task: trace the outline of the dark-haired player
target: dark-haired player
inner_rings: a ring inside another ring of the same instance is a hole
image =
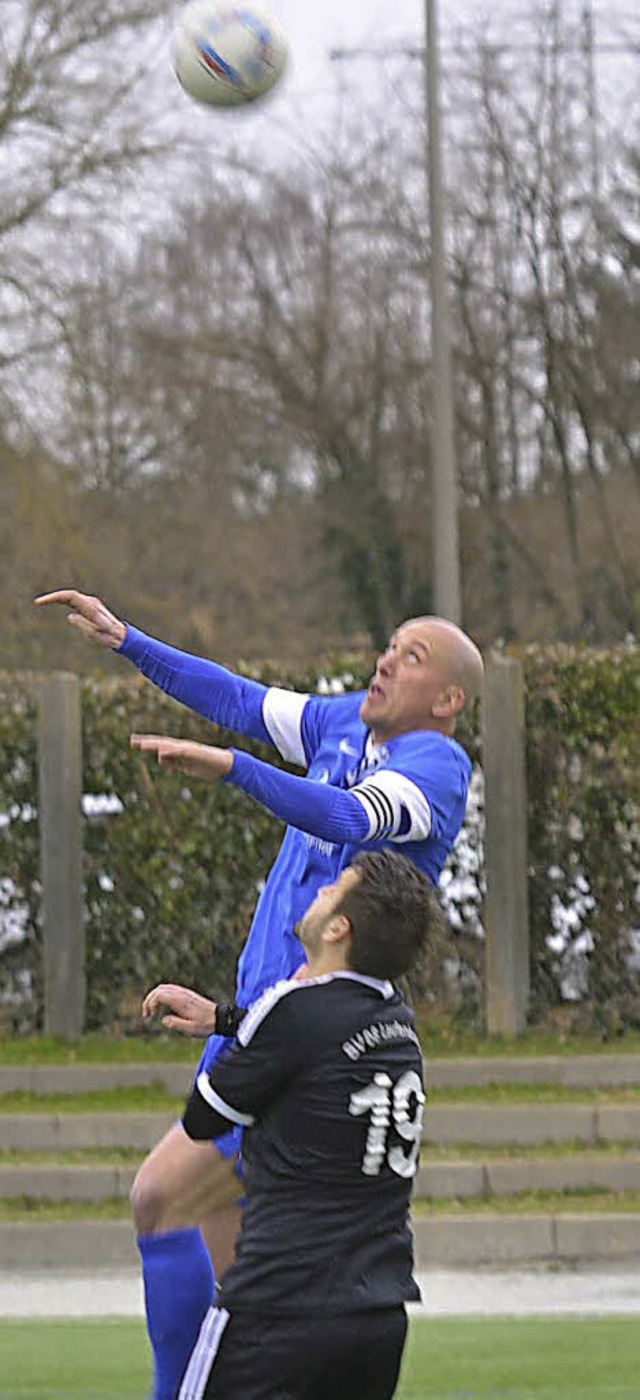
[[[235,1260],[222,1281],[218,1305],[208,1313],[180,1390],[180,1400],[388,1400],[395,1392],[406,1331],[405,1303],[418,1297],[408,1216],[409,1198],[421,1140],[424,1097],[421,1054],[412,1013],[393,984],[421,953],[438,912],[431,884],[403,857],[389,851],[359,855],[334,884],[322,889],[296,929],[308,960],[310,980],[283,982],[266,992],[241,1020],[235,1049],[199,1075],[182,1120],[185,1132],[195,1141],[209,1141],[234,1123],[243,1126],[243,1173],[247,1200]],[[217,1008],[200,997],[192,1006],[186,988],[158,987],[146,998],[149,1012],[169,1006],[188,1033],[206,1033]]]

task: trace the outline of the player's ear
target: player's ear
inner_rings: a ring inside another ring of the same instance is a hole
[[[451,685],[440,693],[433,705],[432,712],[437,718],[447,718],[458,715],[463,710],[465,703],[465,694],[463,689],[456,685]]]
[[[336,914],[331,918],[324,931],[324,937],[325,941],[335,944],[343,942],[345,938],[351,937],[352,927],[351,922],[346,914]]]

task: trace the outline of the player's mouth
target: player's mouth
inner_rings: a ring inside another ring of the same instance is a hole
[[[383,690],[376,680],[372,680],[369,686],[368,694],[370,698],[375,699],[379,698],[384,699],[385,697]]]

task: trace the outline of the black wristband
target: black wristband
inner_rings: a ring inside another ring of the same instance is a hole
[[[233,1004],[218,1004],[216,1008],[215,1023],[215,1034],[225,1037],[235,1037],[246,1014],[246,1009]]]

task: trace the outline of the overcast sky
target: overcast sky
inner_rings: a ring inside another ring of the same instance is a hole
[[[333,46],[369,44],[381,47],[392,41],[422,42],[425,31],[425,0],[319,0],[314,4],[307,0],[268,0],[274,13],[279,17],[289,37],[293,60],[290,82],[292,86],[307,84],[321,86],[327,79],[327,53]],[[523,16],[548,11],[550,0],[504,0],[438,0],[437,9],[440,29],[444,43],[458,27],[479,20],[512,35],[523,34]],[[616,18],[620,21],[638,16],[638,0],[594,0],[592,7],[597,37],[611,39]],[[562,0],[561,10],[568,20],[578,20],[587,7],[585,0]]]
[[[261,139],[270,132],[278,146],[296,146],[301,134],[315,127],[316,119],[327,115],[339,73],[343,83],[353,86],[355,99],[362,84],[365,89],[384,82],[380,66],[373,61],[334,65],[329,58],[331,49],[363,46],[392,53],[405,45],[422,46],[425,34],[425,0],[314,0],[267,0],[284,28],[289,42],[290,66],[282,85],[265,106],[241,114],[248,127],[238,126],[238,113],[207,113],[205,119],[222,139],[254,131]],[[499,33],[501,39],[532,38],[535,33],[526,17],[532,13],[530,0],[437,0],[443,64],[452,66],[452,47],[457,33],[472,21],[484,20],[490,32]],[[602,108],[615,104],[618,91],[625,90],[625,116],[629,117],[629,94],[638,106],[638,61],[602,54],[596,60]],[[616,37],[616,22],[628,17],[627,31],[639,36],[638,0],[594,0],[596,35],[602,42]],[[585,8],[585,0],[563,0],[562,10],[567,19],[577,23]],[[536,13],[549,9],[549,0],[539,0]],[[526,74],[527,58],[523,54],[523,70]]]

